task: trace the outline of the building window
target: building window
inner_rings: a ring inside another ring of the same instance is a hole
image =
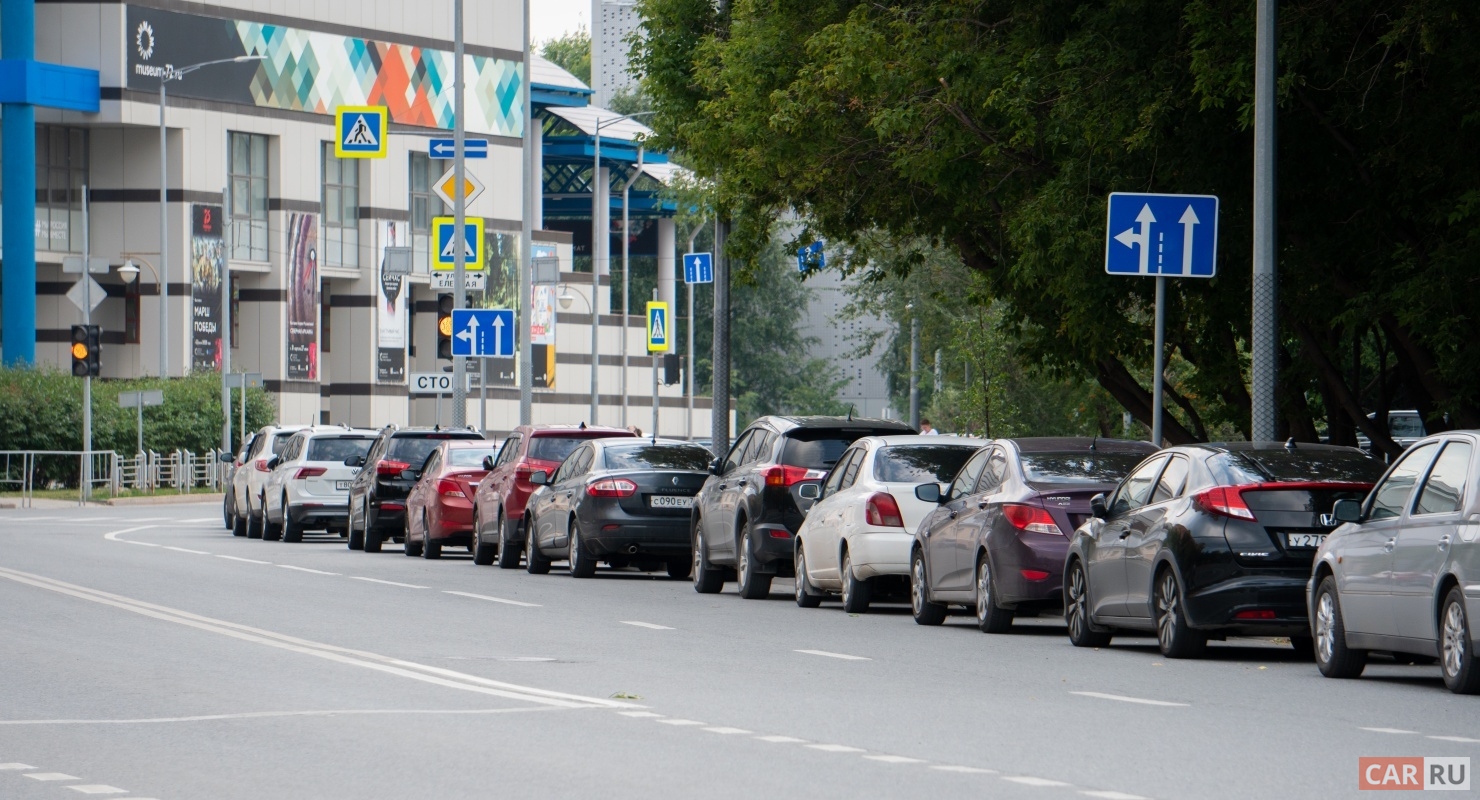
[[[355,159],[340,159],[335,156],[333,143],[327,142],[323,144],[322,171],[323,194],[322,199],[324,240],[321,244],[322,265],[330,267],[359,268],[359,161]]]
[[[234,348],[239,347],[241,310],[240,293],[240,288],[234,279],[231,284],[230,311],[231,318],[230,335],[230,345]]]
[[[265,262],[269,259],[268,230],[268,139],[267,135],[232,132],[230,136],[230,158],[231,204],[229,211],[231,250],[230,259]]]
[[[411,222],[414,272],[426,272],[430,263],[430,237],[432,218],[444,213],[444,205],[439,196],[433,192],[432,185],[438,176],[429,155],[425,153],[415,152],[410,154],[409,171],[409,206]]]
[[[331,295],[327,289],[321,293],[321,328],[320,347],[323,354],[329,354],[332,337],[331,332],[331,322],[332,318],[330,301]]]
[[[125,344],[140,344],[141,282],[136,280],[124,284],[125,313],[124,332]]]
[[[36,128],[36,214],[35,245],[37,250],[71,252],[80,252],[82,248],[82,187],[88,182],[87,133],[85,129],[43,125]]]

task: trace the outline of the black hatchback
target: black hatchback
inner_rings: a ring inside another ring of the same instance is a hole
[[[1176,659],[1200,655],[1209,639],[1237,635],[1290,637],[1297,651],[1308,656],[1312,650],[1304,593],[1316,550],[1334,526],[1329,513],[1337,500],[1363,498],[1383,472],[1383,464],[1359,449],[1310,444],[1241,442],[1179,446],[1161,451],[1136,467],[1108,498],[1097,495],[1091,502],[1093,517],[1076,530],[1064,567],[1064,604],[1069,637],[1074,646],[1104,646],[1115,632],[1155,632],[1162,654]]]
[[[820,416],[805,417],[771,416],[758,419],[741,434],[727,455],[710,464],[711,475],[695,500],[691,523],[691,549],[694,589],[701,593],[716,593],[722,590],[729,568],[733,568],[742,598],[753,599],[767,598],[773,577],[793,574],[795,536],[812,501],[800,498],[800,486],[821,481],[846,449],[858,438],[916,433],[908,424],[890,420]]]
[[[346,466],[362,468],[353,481],[349,493],[348,548],[377,554],[386,538],[402,539],[407,497],[415,483],[402,474],[421,466],[434,448],[445,440],[484,440],[484,436],[474,429],[401,428],[391,425],[382,430],[366,456],[346,459]]]

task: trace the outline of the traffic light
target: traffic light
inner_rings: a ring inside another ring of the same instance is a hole
[[[437,334],[437,358],[452,360],[453,356],[452,351],[452,313],[454,306],[454,298],[452,294],[438,294]]]
[[[72,374],[77,377],[97,377],[100,373],[100,363],[101,349],[100,345],[101,327],[94,325],[73,325],[71,350],[72,362]]]

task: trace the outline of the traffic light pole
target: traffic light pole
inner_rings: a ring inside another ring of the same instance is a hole
[[[465,157],[463,0],[454,0],[454,171],[455,190],[453,247],[454,251],[454,286],[453,309],[466,308],[466,245],[465,236],[466,198]],[[454,375],[452,425],[459,428],[466,426],[466,357],[453,356]],[[454,338],[458,332],[452,331]]]
[[[91,460],[92,440],[92,378],[90,372],[84,379],[82,408],[83,442],[83,451],[80,475],[82,501],[86,502],[90,498],[92,464]],[[90,294],[92,281],[90,271],[89,206],[89,188],[85,183],[82,187],[82,216],[83,238],[82,266],[83,308],[84,325],[91,326],[91,314],[92,304]]]

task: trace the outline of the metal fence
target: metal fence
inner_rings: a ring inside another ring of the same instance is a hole
[[[164,454],[152,451],[125,457],[114,451],[28,451],[0,451],[0,491],[19,493],[22,507],[31,507],[36,490],[75,490],[79,505],[103,495],[114,497],[125,491],[151,493],[171,490],[182,493],[198,488],[217,489],[225,483],[230,465],[220,461],[220,451],[214,450],[201,454],[178,450]]]

